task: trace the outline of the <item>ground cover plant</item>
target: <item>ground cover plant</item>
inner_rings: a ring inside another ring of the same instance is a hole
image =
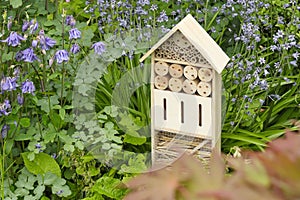
[[[0,199],[121,199],[130,191],[121,186],[134,176],[147,170],[150,163],[150,144],[149,131],[150,115],[149,60],[139,64],[139,58],[173,26],[190,12],[231,58],[223,74],[224,99],[223,108],[222,152],[227,153],[235,153],[242,149],[263,151],[269,142],[283,135],[286,128],[296,129],[295,122],[300,116],[300,85],[299,52],[300,7],[296,1],[290,0],[259,1],[255,0],[231,0],[215,1],[211,0],[161,1],[140,0],[134,1],[92,0],[88,1],[76,0],[6,0],[0,2],[0,129],[1,133],[0,182]]]

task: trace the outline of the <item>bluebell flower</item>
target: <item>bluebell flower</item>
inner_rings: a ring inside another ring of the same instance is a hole
[[[164,10],[160,12],[160,16],[157,18],[157,22],[161,23],[162,22],[167,22],[168,21],[168,17],[165,11]]]
[[[9,125],[5,125],[7,124],[3,125],[2,129],[1,130],[1,138],[4,139],[7,135],[8,132],[10,128]]]
[[[28,29],[32,24],[31,20],[30,22],[26,20],[27,21],[23,21],[22,30],[22,32],[24,32],[28,30]]]
[[[56,196],[57,194],[58,196],[63,194],[64,191],[62,190],[60,190],[56,192]]]
[[[298,59],[298,58],[300,55],[300,53],[297,51],[291,55],[296,59],[297,61]]]
[[[40,143],[36,143],[38,144],[35,144],[35,146],[37,149],[41,149],[42,147]]]
[[[3,79],[2,79],[0,84],[2,92],[3,91],[9,91],[16,90],[17,85],[18,86],[16,82],[17,78],[15,77],[3,77]]]
[[[102,42],[97,42],[93,44],[92,47],[93,48],[95,53],[99,55],[101,55],[104,51],[105,53],[105,44]]]
[[[297,62],[297,60],[292,60],[294,61],[290,61],[290,64],[296,67],[298,67]]]
[[[38,29],[39,25],[37,21],[33,20],[31,20],[31,26],[29,27],[30,31],[30,34],[32,34]]]
[[[69,59],[69,55],[67,51],[65,50],[58,50],[55,54],[55,56],[54,57],[57,62],[57,63],[61,64],[63,62],[67,62]]]
[[[156,11],[158,8],[159,7],[155,4],[152,4],[150,8],[151,11]]]
[[[264,100],[260,99],[259,100],[260,104],[263,105],[264,104]]]
[[[32,47],[36,47],[38,43],[38,41],[37,40],[33,40],[32,43]]]
[[[80,49],[79,45],[75,43],[76,44],[73,44],[70,50],[73,54],[77,54],[80,50]]]
[[[19,77],[20,73],[20,68],[18,67],[16,67],[13,72],[13,76],[18,77]]]
[[[73,26],[71,27],[75,26],[76,22],[73,16],[71,15],[67,15],[65,20],[65,24],[68,25]]]
[[[18,94],[17,97],[17,101],[19,105],[23,105],[24,101],[24,99],[22,95]]]
[[[266,61],[265,60],[263,57],[260,57],[258,61],[260,64],[265,64]]]
[[[58,159],[56,158],[58,157],[56,153],[54,153],[50,156],[54,159]]]
[[[22,83],[22,85],[21,89],[23,94],[25,93],[29,93],[34,94],[35,90],[35,87],[32,81],[29,81],[28,79]]]
[[[44,32],[42,29],[39,34],[40,47],[42,50],[46,50],[46,51],[53,47],[56,43],[56,41],[48,37],[45,37]]]
[[[37,60],[39,61],[38,57],[34,54],[34,52],[32,48],[28,48],[22,51],[22,59],[23,61],[32,63],[33,61]]]
[[[12,31],[7,39],[3,40],[1,40],[1,42],[5,42],[10,46],[14,46],[12,47],[18,46],[21,42],[21,41],[25,40],[25,38],[13,31]]]
[[[77,39],[81,37],[81,32],[76,28],[74,28],[70,30],[69,33],[69,37],[70,41],[72,39]]]
[[[18,62],[20,62],[22,59],[22,55],[23,57],[22,51],[18,51],[15,56],[15,60]]]
[[[10,113],[11,106],[9,100],[5,100],[4,103],[0,104],[0,116],[4,115],[5,116],[9,115]]]

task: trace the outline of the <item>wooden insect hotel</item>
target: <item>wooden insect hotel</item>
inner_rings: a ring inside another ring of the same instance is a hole
[[[169,164],[179,157],[183,149],[197,157],[205,159],[209,158],[213,147],[220,149],[221,121],[221,105],[222,85],[221,72],[228,63],[229,58],[209,35],[191,15],[188,15],[174,27],[151,48],[140,60],[142,62],[151,55],[151,117],[152,163],[157,166]]]

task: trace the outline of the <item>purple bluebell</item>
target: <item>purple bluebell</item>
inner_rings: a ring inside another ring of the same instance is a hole
[[[38,43],[38,41],[37,40],[33,40],[32,43],[32,47],[36,47]]]
[[[105,50],[105,44],[102,42],[97,42],[93,44],[92,47],[93,48],[95,53],[99,55],[101,55],[104,51],[105,53],[106,48]]]
[[[22,95],[20,94],[18,94],[17,97],[17,101],[19,105],[23,105],[24,101],[24,99]]]
[[[16,82],[17,78],[15,77],[3,77],[3,79],[2,79],[0,84],[2,92],[3,91],[9,91],[16,90],[17,85],[18,86]]]
[[[28,79],[22,83],[22,85],[21,89],[23,94],[25,93],[29,93],[34,94],[35,90],[35,87],[32,81],[29,81]]]
[[[159,7],[155,4],[152,4],[150,8],[151,11],[156,11],[158,8]]]
[[[55,56],[54,57],[57,62],[57,63],[62,64],[60,63],[67,62],[69,59],[69,55],[67,51],[65,50],[58,50],[55,54]]]
[[[62,190],[60,190],[56,192],[56,196],[57,194],[58,196],[63,194],[64,191]]]
[[[0,104],[0,116],[4,115],[5,116],[9,115],[10,113],[11,106],[9,100],[5,100],[4,103]]]
[[[31,20],[31,24],[33,24],[29,27],[30,31],[30,34],[32,34],[38,29],[39,25],[37,21],[35,20]]]
[[[163,22],[167,22],[168,20],[168,14],[167,16],[166,11],[162,10],[164,11],[161,11],[159,16],[156,21],[160,23]]]
[[[81,32],[76,28],[74,28],[70,30],[69,33],[69,37],[70,41],[72,39],[77,39],[81,37]]]
[[[290,61],[290,64],[296,67],[298,67],[297,62],[297,60],[292,60],[294,61]]]
[[[23,32],[27,31],[30,26],[32,25],[31,21],[26,21],[28,20],[24,21],[23,20],[22,31]]]
[[[1,138],[4,139],[7,135],[10,128],[10,126],[6,124],[4,125],[3,126],[1,130]],[[0,115],[1,117],[1,113]]]
[[[22,60],[22,55],[23,57],[22,51],[18,51],[15,56],[15,60],[18,62]]]
[[[79,45],[75,43],[76,44],[73,44],[70,50],[73,54],[77,54],[80,50],[80,49]]]
[[[36,149],[40,152],[42,152],[43,151],[42,146],[40,143],[36,143],[38,144],[35,144]]]
[[[20,68],[18,67],[16,67],[13,72],[13,76],[18,77],[19,77],[20,73]]]
[[[50,38],[45,36],[44,34],[44,30],[41,30],[39,34],[39,37],[40,45],[39,45],[42,50],[46,50],[46,51],[53,47],[56,43],[56,41]]]
[[[38,144],[35,144],[35,146],[37,149],[41,149],[42,147],[40,143],[36,143]]]
[[[76,22],[73,16],[71,15],[67,15],[65,20],[65,24],[67,25],[71,25],[69,26],[74,27],[76,24]]]
[[[260,64],[265,64],[266,60],[265,62],[265,58],[261,57],[260,57],[258,61]]]
[[[25,38],[13,31],[12,31],[7,39],[3,40],[0,41],[2,42],[6,42],[9,46],[13,46],[13,47],[17,46],[22,42],[20,41],[24,41],[25,39]]]
[[[300,53],[297,51],[291,55],[296,59],[297,61],[298,59],[298,58],[300,55]]]
[[[32,63],[33,61],[37,60],[39,61],[38,57],[34,54],[34,52],[32,48],[28,48],[22,51],[22,59],[23,61]]]

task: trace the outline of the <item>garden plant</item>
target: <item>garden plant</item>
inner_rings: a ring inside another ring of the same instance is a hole
[[[270,142],[285,135],[286,129],[293,131],[298,129],[297,123],[300,119],[300,4],[295,0],[136,0],[2,0],[0,4],[0,137],[0,199],[10,200],[59,199],[77,199],[92,200],[129,198],[135,194],[130,192],[130,187],[135,193],[136,183],[140,180],[142,185],[144,178],[132,179],[149,169],[151,161],[150,118],[150,60],[139,63],[141,56],[169,30],[188,14],[192,14],[231,59],[222,74],[223,80],[223,109],[222,152],[229,155],[238,155],[241,150],[254,151],[267,151],[252,158],[254,165],[250,165],[243,170],[242,162],[231,159],[226,176],[232,176],[232,181],[224,181],[224,163],[219,164],[222,159],[213,159],[211,167],[220,179],[216,179],[216,190],[220,185],[228,184],[222,191],[201,193],[210,199],[242,199],[236,196],[247,190],[250,196],[255,195],[255,191],[261,191],[263,199],[299,199],[299,190],[289,190],[289,187],[299,188],[299,177],[296,176],[299,164],[298,136],[288,136],[287,140],[280,139],[275,143]],[[181,194],[176,196],[173,192],[178,185],[169,188],[172,193],[163,197],[167,199],[193,199],[204,186],[200,179],[189,187],[179,187]],[[191,161],[188,170],[202,169],[189,158],[182,157]],[[172,173],[156,172],[162,176],[177,179]],[[240,185],[240,193],[232,194],[227,191]],[[255,173],[260,174],[265,179],[256,179]],[[291,174],[279,174],[289,168]],[[196,177],[210,178],[200,173]],[[284,166],[273,160],[275,156]],[[175,163],[175,170],[183,165]],[[145,197],[155,189],[144,193]],[[269,167],[275,163],[279,168]],[[232,169],[237,170],[232,175]],[[264,150],[270,145],[269,150]]]

